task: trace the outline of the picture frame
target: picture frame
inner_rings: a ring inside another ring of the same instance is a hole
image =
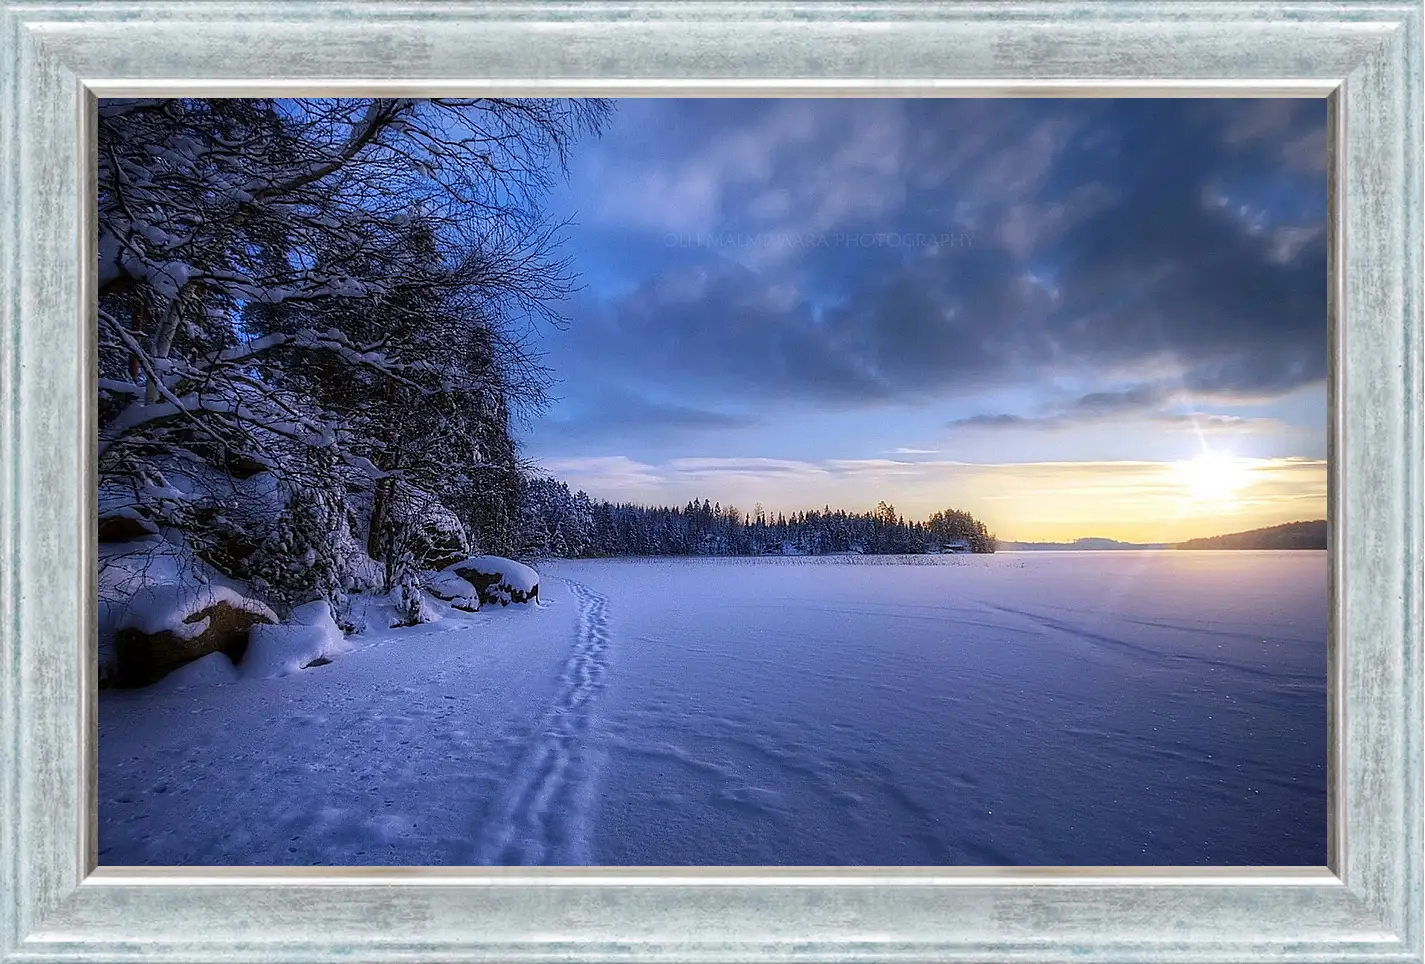
[[[1312,0],[1062,0],[845,2],[598,0],[588,2],[329,0],[5,0],[0,5],[0,407],[0,558],[4,558],[0,606],[0,962],[637,961],[1266,961],[1421,962],[1424,770],[1422,766],[1422,621],[1425,617],[1425,409],[1422,307],[1422,4]],[[1331,216],[1329,863],[1323,868],[540,868],[96,869],[94,107],[96,97],[150,95],[220,96],[343,93],[410,97],[458,91],[533,95],[1060,96],[1292,96],[1329,98]]]

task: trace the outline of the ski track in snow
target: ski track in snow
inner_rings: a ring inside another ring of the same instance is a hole
[[[474,865],[572,865],[589,863],[590,819],[595,751],[588,742],[594,704],[606,681],[609,641],[606,597],[579,583],[564,579],[580,608],[574,649],[560,676],[558,694],[536,732],[534,740],[514,762],[512,777],[476,850]]]

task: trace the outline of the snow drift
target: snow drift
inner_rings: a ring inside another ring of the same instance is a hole
[[[242,679],[259,679],[279,677],[306,668],[316,660],[328,661],[353,649],[333,619],[326,601],[317,601],[294,608],[289,622],[279,625],[258,625],[251,630],[247,652],[241,665]]]

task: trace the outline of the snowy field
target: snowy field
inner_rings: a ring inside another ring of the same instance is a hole
[[[544,564],[539,608],[516,606],[348,641],[354,648],[327,664],[273,679],[213,680],[193,672],[143,690],[101,692],[99,719],[99,863],[106,865],[462,865],[466,864],[745,865],[1053,865],[1323,864],[1325,860],[1326,553],[1322,552],[1012,553],[967,557],[563,561]]]

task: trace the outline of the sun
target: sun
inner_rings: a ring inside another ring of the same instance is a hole
[[[1216,452],[1206,451],[1191,460],[1176,464],[1178,478],[1195,502],[1230,502],[1236,494],[1247,482],[1250,469],[1247,461]]]

